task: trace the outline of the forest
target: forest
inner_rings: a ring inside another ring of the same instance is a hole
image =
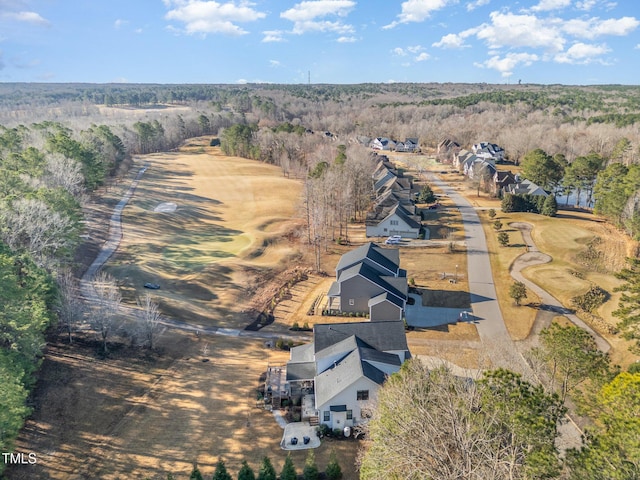
[[[329,242],[348,238],[349,223],[362,219],[369,206],[371,187],[368,155],[359,146],[367,139],[381,136],[399,139],[419,137],[421,150],[435,155],[438,142],[450,138],[466,148],[479,141],[491,141],[505,148],[507,161],[522,168],[523,175],[561,197],[587,192],[586,205],[635,239],[640,232],[640,87],[612,85],[596,86],[451,84],[273,85],[8,84],[0,85],[0,296],[0,451],[11,451],[13,441],[30,410],[29,393],[35,383],[47,335],[63,326],[64,306],[69,304],[69,289],[60,287],[68,277],[81,275],[75,254],[82,241],[84,208],[104,187],[125,174],[134,155],[171,150],[189,138],[205,135],[218,136],[224,152],[279,165],[284,175],[303,179],[307,241],[317,253]],[[619,274],[629,288],[618,311],[624,336],[640,343],[640,314],[637,308],[638,263],[633,263]]]

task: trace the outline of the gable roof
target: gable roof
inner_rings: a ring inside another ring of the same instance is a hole
[[[336,271],[339,272],[356,264],[362,262],[366,259],[380,267],[375,268],[384,271],[395,273],[399,270],[399,249],[384,249],[371,242],[368,242],[363,245],[342,255],[336,267]]]
[[[384,291],[397,297],[403,303],[406,299],[406,295],[388,282],[380,275],[380,272],[375,270],[364,262],[361,262],[343,270],[339,274],[337,281],[341,290],[343,282],[357,276],[360,276],[366,279]]]
[[[314,350],[316,354],[324,349],[349,337],[355,335],[372,348],[383,352],[398,351],[408,351],[406,336],[403,322],[399,320],[393,321],[365,322],[352,322],[328,324],[314,324]]]

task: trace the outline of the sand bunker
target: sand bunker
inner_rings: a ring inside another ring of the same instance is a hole
[[[172,202],[165,202],[160,204],[155,207],[154,212],[167,213],[174,212],[177,208],[177,204]]]

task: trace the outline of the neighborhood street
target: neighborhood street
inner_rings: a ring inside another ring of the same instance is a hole
[[[507,330],[504,322],[497,298],[485,235],[479,218],[472,204],[447,183],[439,179],[436,175],[427,173],[427,180],[445,193],[460,211],[462,218],[467,249],[468,268],[467,274],[472,312],[479,336],[485,348],[486,353],[494,366],[499,366],[515,370],[528,377],[530,370],[522,358],[518,353],[516,347]]]

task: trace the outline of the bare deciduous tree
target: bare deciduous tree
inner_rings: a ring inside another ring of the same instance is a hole
[[[85,312],[85,303],[81,297],[78,282],[70,271],[65,271],[59,276],[58,281],[59,288],[58,297],[58,313],[60,325],[64,327],[68,335],[70,345],[73,341],[73,335],[84,318]]]
[[[103,351],[107,353],[107,345],[108,339],[113,332],[117,330],[116,323],[122,299],[115,279],[109,274],[101,271],[95,278],[93,283],[95,290],[95,305],[91,320],[91,327],[96,330],[103,344]]]
[[[143,340],[143,344],[149,347],[149,349],[153,349],[156,341],[160,334],[161,326],[161,317],[158,304],[154,302],[150,294],[147,291],[142,298],[138,298],[137,303],[141,311],[139,316],[138,331]]]

